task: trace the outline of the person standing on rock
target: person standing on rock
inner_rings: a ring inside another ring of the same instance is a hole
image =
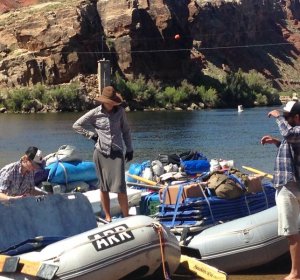
[[[276,202],[278,210],[278,234],[287,237],[289,242],[289,249],[291,257],[291,269],[290,274],[283,280],[300,280],[300,237],[298,225],[298,221],[300,213],[300,103],[295,101],[288,101],[283,110],[283,114],[282,116],[278,110],[273,110],[268,113],[268,117],[275,117],[280,133],[283,138],[280,142],[280,140],[269,135],[262,137],[261,144],[275,144],[278,148],[277,156],[275,162],[273,181],[274,186],[277,190],[276,195]]]
[[[90,139],[94,140],[95,146],[93,157],[99,182],[101,203],[105,214],[105,219],[109,222],[111,221],[110,204],[109,192],[118,193],[118,200],[123,216],[126,217],[129,215],[127,194],[125,176],[125,162],[131,161],[133,157],[133,152],[131,134],[124,109],[121,105],[123,100],[120,94],[111,86],[107,86],[103,90],[101,95],[94,100],[100,103],[97,107],[91,110],[81,117],[73,124],[73,128],[77,133],[81,134]],[[88,126],[92,126],[95,130],[95,132],[87,129]],[[126,150],[124,159],[124,144],[125,144]]]

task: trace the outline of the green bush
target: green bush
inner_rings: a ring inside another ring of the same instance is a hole
[[[118,92],[120,92],[121,96],[127,101],[133,100],[132,99],[132,92],[130,91],[124,78],[120,76],[118,72],[117,72],[113,78],[113,85]]]
[[[257,94],[256,95],[256,105],[263,106],[269,105],[268,104],[268,100],[267,96],[260,93],[259,93]]]
[[[31,90],[31,94],[32,98],[36,99],[42,102],[43,102],[43,101],[45,97],[46,87],[40,83],[36,84]]]
[[[59,111],[80,111],[82,108],[82,102],[78,86],[77,84],[71,84],[67,86],[59,86],[52,88],[46,92],[46,94],[45,101],[46,99],[48,105],[54,105],[55,109]]]
[[[256,97],[254,93],[248,85],[245,77],[243,72],[239,68],[238,72],[232,72],[228,74],[227,75],[225,79],[224,90],[221,94],[220,98],[225,106],[231,107],[235,107],[239,105],[239,104],[243,104],[246,107],[250,107],[254,105],[254,102]]]
[[[126,84],[128,89],[131,93],[131,98],[139,102],[143,102],[147,100],[147,99],[152,96],[148,95],[148,88],[147,83],[144,77],[145,76],[139,75],[138,79],[137,79],[133,81],[127,81]]]
[[[57,110],[62,111],[72,111],[81,110],[83,106],[82,101],[80,95],[79,88],[77,84],[73,83],[68,85],[52,87],[51,89],[47,88],[43,85],[39,84],[31,88],[27,87],[14,89],[10,90],[5,94],[7,98],[3,98],[2,103],[9,111],[14,112],[29,112],[33,110],[38,111],[43,104],[48,106],[53,107]],[[38,105],[39,102],[42,105]]]
[[[19,88],[21,89],[17,89],[9,91],[6,99],[4,102],[6,106],[9,111],[18,112],[22,112],[25,108],[25,111],[29,111],[28,105],[31,101],[32,99],[31,95],[30,90],[29,88]]]
[[[254,93],[256,97],[255,101],[257,105],[263,105],[261,106],[276,104],[280,104],[279,96],[277,92],[273,89],[271,82],[265,78],[262,74],[254,70],[252,70],[248,73],[244,73],[245,80],[250,90]]]
[[[206,106],[211,107],[217,107],[219,102],[219,98],[216,89],[212,88],[206,89],[205,86],[201,85],[203,86],[198,86],[196,87],[196,91],[199,97],[200,101],[204,103]]]

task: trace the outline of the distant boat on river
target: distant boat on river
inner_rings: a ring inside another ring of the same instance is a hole
[[[238,111],[239,113],[244,111],[243,105],[238,105]]]

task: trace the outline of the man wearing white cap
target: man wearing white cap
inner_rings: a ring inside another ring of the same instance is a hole
[[[268,116],[271,117],[275,117],[280,133],[283,138],[280,142],[280,140],[269,135],[262,137],[261,142],[263,144],[275,144],[278,148],[278,150],[275,162],[273,181],[274,186],[277,190],[276,197],[276,202],[278,210],[278,234],[287,237],[289,242],[289,247],[291,258],[291,270],[289,275],[284,278],[284,280],[300,280],[300,236],[298,226],[298,220],[300,212],[300,103],[296,101],[290,101],[284,106],[282,116],[278,110],[269,111]]]
[[[41,168],[41,165],[43,162],[42,152],[36,147],[30,146],[26,151],[19,161],[9,164],[3,167],[0,171],[0,200],[4,200],[20,198],[24,196],[33,194],[35,185],[34,180],[34,174],[37,169]]]

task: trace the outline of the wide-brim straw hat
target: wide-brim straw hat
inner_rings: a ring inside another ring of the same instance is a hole
[[[108,86],[103,88],[102,93],[101,95],[95,98],[95,100],[100,102],[103,103],[109,104],[114,106],[122,104],[123,100],[120,94],[111,86]]]

